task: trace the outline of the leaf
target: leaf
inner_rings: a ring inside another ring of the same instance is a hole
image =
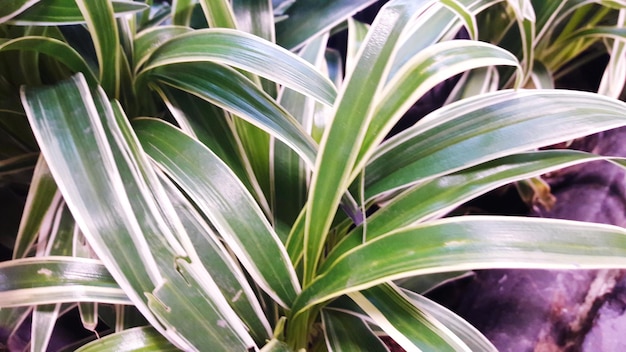
[[[26,257],[30,248],[36,240],[39,232],[46,219],[50,221],[53,213],[60,200],[57,191],[57,187],[44,159],[40,157],[34,172],[21,220],[13,253],[13,259],[22,258]]]
[[[288,232],[295,220],[301,212],[306,202],[307,185],[310,174],[305,163],[293,150],[280,141],[272,139],[272,164],[273,168],[271,176],[273,180],[272,203],[272,213],[274,217],[274,224],[278,231],[281,225],[285,228],[284,232]],[[290,89],[284,88],[280,95],[279,104],[285,108],[307,132],[313,128],[316,111],[316,104],[313,99]],[[300,52],[300,56],[317,67],[324,65],[324,54],[328,38],[326,35],[306,45]],[[283,236],[283,241],[287,238]]]
[[[178,26],[182,26],[189,27],[191,18],[193,11],[195,5],[196,5],[195,1],[191,0],[177,0],[172,2],[171,17],[172,15],[172,24]],[[158,26],[153,28],[159,28]]]
[[[14,50],[27,51],[33,51],[37,53],[44,54],[54,58],[63,64],[72,71],[76,73],[79,72],[83,73],[90,84],[97,84],[97,77],[82,56],[66,43],[53,38],[45,37],[36,37],[30,36],[28,37],[22,37],[0,43],[0,51],[10,51]]]
[[[403,28],[433,1],[406,1],[393,1],[385,5],[371,27],[354,70],[343,86],[343,91],[340,95],[333,118],[322,139],[318,156],[310,186],[307,208],[304,241],[304,268],[303,287],[307,286],[314,276],[326,237],[338,205],[343,194],[351,181],[350,176],[370,120],[372,116],[374,104],[372,97],[377,95],[382,90],[390,64],[389,59],[396,50],[396,45],[401,36]]]
[[[233,309],[247,326],[252,336],[259,345],[263,344],[271,335],[271,328],[263,311],[239,264],[233,260],[228,250],[223,246],[219,237],[209,226],[182,192],[178,190],[172,182],[163,175],[162,181],[176,210],[203,265],[215,280],[218,287]]]
[[[198,0],[201,6],[206,19],[210,28],[228,28],[233,29],[237,27],[231,5],[227,0]]]
[[[293,50],[300,48],[309,40],[324,32],[328,31],[333,27],[353,16],[357,12],[364,9],[377,1],[373,0],[341,0],[329,1],[307,0],[297,0],[288,9],[286,13],[287,17],[285,20],[276,23],[276,27],[277,43],[283,47]]]
[[[133,133],[118,103],[110,104],[102,89],[90,90],[82,76],[79,75],[50,87],[24,89],[22,99],[33,129],[59,188],[88,242],[135,305],[152,325],[174,343],[184,349],[192,349],[196,346],[238,346],[245,349],[255,344],[204,268],[199,265],[199,260],[157,178]]]
[[[114,10],[111,2],[104,0],[77,0],[76,2],[86,22],[88,28],[91,35],[99,65],[99,83],[111,98],[119,99],[120,95],[121,46],[119,40],[119,31],[114,16]]]
[[[148,72],[156,68],[169,66],[175,64],[182,64],[196,62],[210,62],[228,65],[263,77],[310,96],[328,105],[333,105],[336,95],[335,89],[331,82],[320,74],[313,66],[285,49],[248,33],[228,29],[220,28],[198,30],[177,36],[160,46],[147,61],[142,72]]]
[[[450,271],[502,268],[581,269],[626,267],[626,230],[615,226],[551,219],[488,216],[465,216],[439,220],[394,231],[358,246],[333,260],[326,261],[320,269],[318,276],[300,295],[292,308],[295,316],[312,305],[323,302],[340,295],[365,289],[387,281],[411,276]]]
[[[353,351],[357,350],[374,352],[381,351],[389,351],[384,343],[379,339],[362,319],[356,316],[331,309],[323,309],[321,313],[323,329],[327,345],[330,351]]]
[[[140,351],[153,351],[174,352],[180,350],[170,343],[157,331],[151,327],[137,327],[119,332],[100,338],[77,349],[76,352],[88,352],[111,351],[123,352]]]
[[[279,239],[246,189],[228,167],[207,148],[172,126],[158,120],[140,119],[135,122],[135,128],[144,149],[188,195],[210,221],[259,286],[281,305],[289,308],[300,289],[299,284],[286,252]]]
[[[0,276],[6,279],[0,282],[0,308],[56,303],[89,302],[104,302],[114,304],[129,304],[130,302],[125,294],[99,260],[80,258],[51,256],[53,257],[36,257],[0,262]]]
[[[32,350],[37,351],[43,351],[47,350],[52,334],[60,312],[61,304],[57,303],[58,304],[44,305],[40,305],[35,307],[32,314],[31,335],[31,340],[30,342]]]
[[[232,8],[237,24],[237,29],[250,33],[271,42],[275,42],[275,30],[273,12],[271,0],[234,0],[232,3]]]
[[[185,33],[191,32],[193,30],[189,27],[177,26],[159,26],[157,27],[152,27],[142,31],[136,36],[133,42],[133,47],[134,51],[133,56],[134,60],[135,74],[159,47],[171,39]]]
[[[443,107],[430,114],[412,127],[395,136],[377,150],[366,169],[366,198],[406,186],[419,181],[423,182],[438,176],[511,154],[520,152],[573,139],[626,124],[624,117],[626,105],[619,101],[590,93],[554,90],[520,90],[516,91],[500,91],[464,100]]]
[[[2,8],[0,8],[0,24],[1,24],[14,17],[40,1],[41,0],[9,0],[4,2]]]
[[[493,352],[498,351],[491,342],[469,323],[453,312],[429,299],[423,296],[408,290],[401,290],[412,302],[415,306],[431,315],[436,319],[442,323],[464,342],[465,342],[471,351],[489,351]]]
[[[395,196],[380,209],[368,218],[365,233],[363,226],[356,227],[328,256],[327,261],[360,244],[364,237],[369,240],[394,230],[414,224],[443,216],[454,209],[468,201],[497,188],[513,182],[537,176],[570,166],[597,160],[609,160],[625,168],[626,160],[619,158],[608,158],[582,152],[566,150],[558,151],[553,150],[516,154],[501,158],[447,175],[438,177],[410,188]]]
[[[390,285],[379,285],[359,292],[353,292],[349,295],[374,321],[379,326],[396,342],[407,351],[471,351],[468,347],[444,325],[429,314],[416,307],[399,289]]]
[[[9,24],[27,26],[33,25],[38,26],[47,26],[77,24],[85,23],[83,16],[77,5],[75,0],[41,0],[8,21]],[[137,13],[148,9],[147,5],[139,2],[123,0],[111,0],[112,9],[116,17]]]
[[[499,65],[508,65],[520,68],[516,58],[510,52],[490,44],[475,41],[463,40],[454,40],[436,44],[425,49],[404,64],[387,84],[380,97],[376,101],[376,110],[368,129],[367,134],[360,151],[357,165],[367,160],[406,111],[420,98],[438,84],[462,72],[477,68]],[[360,172],[361,167],[356,165],[354,173]]]
[[[314,164],[317,146],[287,111],[245,77],[229,67],[207,62],[207,63],[194,63],[182,65],[172,65],[153,70],[151,74],[151,79],[162,84],[173,87],[197,96],[218,106],[234,114],[263,129],[295,150],[310,165]]]

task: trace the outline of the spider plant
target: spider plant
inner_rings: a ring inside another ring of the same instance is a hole
[[[452,209],[496,187],[574,164],[601,159],[625,166],[624,160],[565,150],[533,151],[542,147],[626,124],[626,104],[604,95],[571,91],[522,89],[531,66],[500,46],[478,41],[477,15],[500,2],[483,0],[392,0],[384,6],[370,27],[350,17],[374,1],[280,1],[212,0],[161,2],[112,0],[14,1],[0,13],[1,109],[2,133],[12,137],[3,146],[2,180],[11,186],[11,176],[33,173],[18,231],[2,237],[12,245],[12,259],[0,263],[0,325],[13,340],[25,325],[30,325],[30,350],[46,350],[59,317],[77,305],[83,326],[104,336],[91,342],[79,341],[67,349],[92,350],[352,350],[386,351],[381,336],[388,336],[407,350],[495,350],[491,343],[464,320],[421,295],[434,284],[475,268],[589,268],[626,267],[626,230],[618,227],[560,220],[488,216],[445,217]],[[455,99],[401,133],[386,139],[389,131],[414,102],[439,83],[462,72],[495,67],[513,67],[512,90],[503,85],[466,99]],[[350,33],[344,67],[327,47],[329,33],[346,26]],[[535,23],[529,1],[506,1],[520,27]],[[462,27],[469,28],[470,40],[451,40]]]

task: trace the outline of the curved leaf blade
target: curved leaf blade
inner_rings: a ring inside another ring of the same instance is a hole
[[[315,0],[297,0],[290,6],[285,14],[287,18],[281,21],[276,24],[276,30],[277,42],[282,46],[292,50],[298,49],[309,40],[339,24],[357,12],[376,2],[375,0],[356,1],[352,0],[319,1]]]
[[[432,113],[415,125],[392,138],[375,153],[366,169],[366,197],[370,198],[378,194],[406,186],[419,181],[426,181],[440,175],[452,172],[501,157],[580,137],[625,125],[626,104],[617,100],[590,93],[570,91],[548,90],[520,90],[516,91],[501,91],[463,100],[443,107]]]
[[[135,128],[144,149],[186,193],[209,219],[244,266],[251,274],[259,286],[283,306],[289,307],[300,290],[299,283],[284,247],[250,194],[227,166],[206,147],[174,127],[158,120],[140,119],[135,122]]]
[[[415,306],[431,315],[436,319],[441,322],[457,336],[468,345],[471,351],[485,351],[496,352],[497,350],[493,344],[473,326],[455,313],[427,298],[414,292],[407,290],[401,290],[412,302]]]
[[[159,83],[170,86],[197,96],[218,106],[244,119],[254,125],[266,131],[292,148],[311,166],[314,162],[317,151],[317,147],[314,141],[303,131],[301,127],[289,113],[274,100],[244,76],[233,69],[223,65],[207,62],[170,65],[152,70],[150,79]]]
[[[0,9],[0,24],[1,24],[14,17],[40,1],[41,0],[12,0],[8,1],[5,1]]]
[[[14,39],[0,44],[0,51],[9,51],[13,50],[32,51],[50,56],[62,63],[75,73],[82,72],[91,85],[98,82],[96,76],[91,68],[87,63],[82,56],[66,43],[50,37],[43,37],[27,36]]]
[[[329,351],[335,351],[340,352],[357,350],[375,352],[384,352],[388,350],[384,343],[380,340],[363,320],[357,316],[338,311],[331,309],[323,309],[321,313],[323,328],[327,346]]]
[[[229,29],[212,29],[196,30],[190,33],[180,35],[165,43],[155,51],[147,61],[142,72],[148,72],[153,69],[174,64],[197,62],[211,62],[224,64],[253,73],[302,93],[313,97],[321,102],[333,106],[336,96],[336,92],[332,83],[310,64],[292,53],[272,43],[247,33]]]
[[[386,85],[383,94],[377,100],[376,110],[367,131],[354,172],[360,172],[361,167],[357,165],[368,159],[375,149],[407,110],[421,97],[438,84],[455,75],[476,68],[500,65],[505,65],[517,67],[521,71],[518,61],[514,55],[503,49],[491,44],[467,40],[454,40],[435,44],[423,50],[405,63]]]
[[[349,295],[373,320],[379,326],[402,347],[408,351],[471,351],[466,344],[444,325],[429,314],[418,308],[397,288],[391,285],[378,285],[362,291],[349,293]]]
[[[7,261],[0,263],[0,289],[0,307],[33,306],[31,305],[82,302],[104,302],[112,304],[127,304],[131,303],[124,292],[115,281],[101,261],[93,259],[71,257],[52,256],[48,257],[34,257]]]
[[[80,24],[85,22],[84,18],[77,5],[75,0],[48,0],[41,1],[33,5],[26,10],[6,22],[10,24],[19,25],[49,26],[58,25]],[[114,13],[116,17],[124,16],[146,10],[149,7],[145,4],[133,1],[117,0],[111,0],[110,3],[112,4]]]
[[[443,219],[394,231],[358,246],[320,268],[320,274],[300,295],[293,308],[295,315],[310,306],[344,294],[368,288],[387,281],[406,277],[440,272],[496,268],[526,268],[581,269],[626,267],[626,230],[616,226],[550,219],[487,216],[474,216]]]
[[[141,149],[118,103],[110,104],[102,89],[90,89],[81,74],[53,86],[23,89],[22,100],[34,132],[61,192],[90,245],[135,305],[151,324],[173,343],[182,348],[191,350],[199,346],[239,346],[244,349],[255,345],[242,323],[220,293],[212,279],[201,265],[196,253],[186,237],[184,229],[159,183],[148,159]]]

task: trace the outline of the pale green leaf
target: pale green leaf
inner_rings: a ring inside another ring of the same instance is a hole
[[[196,0],[173,0],[171,6],[172,4],[171,12],[172,24],[178,26],[183,26],[187,27],[189,26],[194,7],[196,4]]]
[[[436,44],[425,49],[402,66],[386,86],[380,97],[376,101],[376,111],[368,128],[367,134],[359,154],[358,163],[363,163],[373,153],[375,149],[407,110],[420,98],[435,86],[459,73],[473,69],[495,65],[508,65],[520,68],[515,56],[505,50],[493,45],[475,41],[455,40]],[[357,166],[353,173],[360,172],[361,167]]]
[[[263,311],[239,264],[235,262],[229,252],[222,244],[219,238],[185,196],[174,186],[170,180],[162,176],[162,181],[176,210],[203,265],[215,280],[218,287],[233,309],[247,326],[252,336],[258,344],[263,344],[271,335],[271,329]]]
[[[57,193],[57,187],[44,159],[40,157],[34,172],[21,220],[13,253],[13,259],[26,257],[30,248],[36,240],[40,230],[43,225],[43,230],[47,231],[51,225],[52,215],[55,211],[60,199]],[[48,223],[43,222],[47,219]]]
[[[133,44],[134,53],[133,56],[135,74],[152,54],[156,50],[164,43],[177,36],[192,31],[192,29],[184,26],[159,26],[157,27],[152,27],[140,32],[135,38]]]
[[[485,163],[451,174],[435,178],[430,181],[418,184],[395,196],[383,207],[368,218],[365,233],[363,225],[357,227],[328,255],[328,261],[335,257],[360,244],[363,238],[371,239],[397,229],[416,223],[425,221],[442,216],[468,201],[497,188],[513,182],[537,176],[576,164],[599,160],[608,160],[625,168],[626,160],[619,158],[608,158],[576,151],[540,151],[531,153],[515,154]]]
[[[273,10],[271,0],[233,0],[231,5],[235,16],[238,29],[255,35],[271,42],[275,42],[275,34]]]
[[[209,27],[214,28],[227,28],[234,29],[238,27],[235,21],[235,17],[231,5],[228,0],[198,0],[201,6]]]
[[[126,117],[117,103],[111,105],[101,89],[91,91],[82,77],[78,76],[53,86],[23,91],[23,102],[46,161],[54,160],[49,166],[66,201],[91,246],[135,305],[152,325],[174,343],[185,349],[208,345],[251,347],[254,342],[217,288],[215,283],[200,264],[197,256],[156,177],[131,130]],[[198,334],[198,328],[205,333]]]
[[[31,335],[31,340],[30,342],[32,351],[43,351],[47,350],[57,320],[59,316],[59,313],[61,306],[60,302],[59,304],[41,305],[35,307],[32,314]]]

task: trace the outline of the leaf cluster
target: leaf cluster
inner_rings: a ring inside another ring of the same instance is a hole
[[[375,1],[208,0],[142,1],[114,0],[10,0],[0,10],[0,180],[5,190],[27,190],[19,228],[2,235],[2,246],[11,248],[12,258],[0,263],[0,327],[8,332],[8,344],[30,323],[30,350],[47,350],[58,318],[78,306],[82,325],[107,337],[75,342],[68,350],[236,350],[293,351],[389,350],[379,336],[389,336],[406,350],[495,350],[489,341],[464,320],[422,295],[436,284],[478,268],[585,268],[626,267],[626,229],[572,221],[493,216],[447,216],[455,208],[496,188],[579,163],[602,159],[624,167],[626,160],[564,150],[538,149],[626,124],[626,105],[618,99],[624,87],[624,4],[618,1],[442,0],[390,0],[369,25],[352,17]],[[555,81],[598,49],[611,56],[597,94],[554,89]],[[414,103],[446,80],[455,86],[443,105],[397,135],[389,134]],[[328,46],[330,35],[347,29],[347,51],[344,56]]]

